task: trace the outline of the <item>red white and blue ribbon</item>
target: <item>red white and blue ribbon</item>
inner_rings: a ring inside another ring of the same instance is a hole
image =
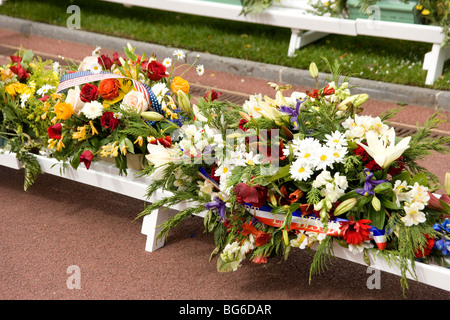
[[[330,236],[341,237],[342,233],[340,227],[341,226],[340,221],[347,221],[344,219],[337,218],[329,220],[325,231],[322,223],[319,218],[311,214],[307,215],[303,215],[301,211],[293,212],[292,220],[290,226],[291,230],[301,230],[319,233],[324,233]],[[268,205],[264,205],[259,208],[255,208],[249,204],[244,205],[250,213],[258,220],[262,223],[270,226],[281,227],[285,220],[285,215],[279,214],[275,214],[271,212],[272,208]],[[380,230],[370,225],[370,234],[377,246],[379,250],[384,250],[388,244],[384,230]]]
[[[92,82],[99,81],[112,78],[115,79],[127,79],[131,80],[136,90],[144,94],[145,98],[153,110],[159,113],[164,115],[163,111],[159,102],[156,96],[151,89],[146,85],[136,80],[120,75],[114,73],[108,72],[103,71],[99,73],[93,73],[90,71],[81,71],[77,72],[71,73],[66,74],[61,77],[60,82],[57,88],[56,92],[62,92],[70,88]]]

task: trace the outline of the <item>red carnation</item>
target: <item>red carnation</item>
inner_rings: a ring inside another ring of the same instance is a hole
[[[312,93],[310,92],[308,92],[308,95],[312,98],[318,98],[319,96],[319,90],[315,89],[314,88]]]
[[[345,240],[348,244],[356,245],[370,239],[370,225],[366,225],[372,221],[366,219],[362,219],[358,221],[354,221],[352,216],[350,221],[340,222],[342,235]]]
[[[253,206],[258,208],[262,206],[267,200],[267,188],[258,185],[254,186],[249,186],[244,183],[238,183],[233,189],[233,190],[237,197],[237,201],[240,203],[248,203]]]
[[[105,111],[102,116],[100,120],[101,124],[105,129],[109,129],[112,131],[117,128],[120,122],[114,115],[114,113],[109,111]]]
[[[154,60],[150,62],[145,62],[142,64],[143,68],[143,71],[145,71],[149,79],[153,81],[158,81],[164,77],[167,77],[166,70],[165,66],[158,62]]]
[[[89,169],[92,161],[94,157],[91,151],[89,150],[85,150],[80,156],[80,162],[84,163],[86,167],[86,169]]]
[[[62,125],[61,123],[57,123],[49,127],[48,128],[47,130],[49,138],[54,139],[60,140],[61,138]]]
[[[82,88],[80,92],[80,99],[84,102],[90,102],[97,99],[99,94],[97,86],[96,86],[92,84],[86,83]]]

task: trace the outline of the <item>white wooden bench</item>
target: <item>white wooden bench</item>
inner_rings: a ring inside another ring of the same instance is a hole
[[[105,162],[93,162],[88,170],[81,164],[76,171],[66,163],[63,170],[63,164],[54,159],[48,158],[42,155],[37,155],[36,157],[44,174],[49,174],[124,195],[144,201],[154,202],[167,196],[169,193],[162,191],[156,192],[150,200],[145,197],[147,188],[151,180],[145,177],[138,177],[133,174],[136,171],[130,170],[127,176],[120,176],[117,167],[113,164]],[[181,203],[177,205],[169,208],[159,209],[152,213],[143,217],[141,232],[147,236],[145,251],[152,252],[164,246],[165,241],[164,237],[157,240],[157,237],[160,231],[158,227],[171,216],[188,207],[189,203]],[[445,290],[450,291],[450,270],[442,267],[416,262],[415,265],[416,277],[419,282],[425,284]],[[339,245],[334,245],[334,255],[345,260],[367,266],[362,253],[356,255]],[[370,264],[372,268],[400,276],[400,270],[395,266],[377,257],[373,254],[369,254]],[[3,152],[0,148],[0,165],[18,170],[22,168],[22,164],[16,159],[15,153]],[[205,216],[206,212],[196,215],[202,218]],[[409,279],[414,279],[411,275],[407,275]]]
[[[319,16],[307,14],[301,9],[274,6],[259,14],[253,14],[241,15],[242,6],[235,4],[221,3],[205,0],[102,0],[122,4],[129,6],[136,6],[215,18],[282,27],[291,29],[291,36],[287,56],[293,56],[296,50],[301,48],[329,34],[355,36],[359,35],[388,38],[428,43],[432,44],[432,50],[425,55],[423,63],[423,69],[428,71],[425,83],[431,86],[438,77],[442,75],[444,62],[450,58],[450,45],[445,48],[440,47],[444,37],[441,27],[415,24],[389,22],[367,19],[359,19],[353,20]]]

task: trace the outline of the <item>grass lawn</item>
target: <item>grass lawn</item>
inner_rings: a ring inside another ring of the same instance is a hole
[[[72,14],[65,12],[70,4],[77,4],[81,10],[81,28],[84,30],[174,47],[225,56],[303,69],[308,69],[310,62],[314,61],[318,66],[320,71],[330,72],[322,56],[331,62],[338,61],[341,67],[342,74],[361,78],[408,85],[427,87],[443,90],[450,90],[450,60],[445,64],[443,76],[431,87],[424,84],[426,73],[422,68],[424,54],[432,49],[430,44],[372,37],[330,35],[298,51],[295,57],[288,58],[287,53],[290,36],[290,29],[231,21],[136,7],[130,7],[101,1],[83,0],[72,1],[50,0],[43,1],[16,0],[4,2],[0,9],[0,14],[62,26],[66,26],[66,20]]]

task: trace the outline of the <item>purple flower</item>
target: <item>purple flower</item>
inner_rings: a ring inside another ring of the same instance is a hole
[[[221,222],[222,221],[225,219],[225,202],[221,200],[217,195],[214,199],[214,201],[207,203],[204,205],[207,210],[209,210],[216,209],[219,214]]]
[[[294,126],[293,130],[298,130],[299,128],[298,119],[300,106],[305,100],[306,102],[306,98],[304,99],[297,99],[296,109],[295,110],[289,107],[283,106],[281,106],[280,111],[281,111],[288,114],[290,117],[290,121]]]
[[[373,174],[368,168],[364,168],[364,172],[366,176],[363,188],[359,188],[355,190],[358,194],[365,196],[370,195],[374,195],[374,189],[377,185],[381,183],[388,182],[388,181],[383,179],[381,180],[372,180],[373,176]]]

